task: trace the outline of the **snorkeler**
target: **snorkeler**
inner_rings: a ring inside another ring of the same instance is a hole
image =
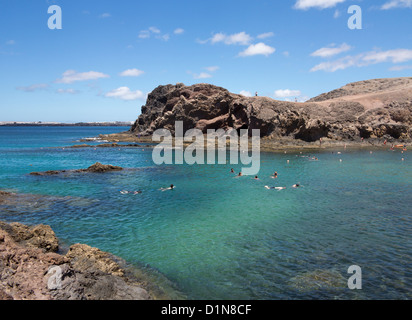
[[[273,187],[265,186],[265,188],[269,190],[273,189],[278,190],[283,190],[287,188],[285,187]]]
[[[174,190],[175,187],[172,183],[169,188],[162,188],[158,190],[165,191],[170,190]]]
[[[122,194],[133,194],[135,195],[140,194],[143,192],[141,191],[129,191],[123,190],[119,192]]]

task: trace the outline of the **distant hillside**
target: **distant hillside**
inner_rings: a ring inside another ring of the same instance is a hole
[[[340,141],[345,140],[356,140],[374,138],[409,141],[412,136],[411,126],[412,122],[412,78],[396,78],[363,81],[349,84],[339,89],[323,94],[304,103],[279,101],[266,97],[246,97],[231,93],[226,89],[208,84],[197,84],[189,87],[183,84],[160,86],[148,95],[146,105],[142,107],[142,113],[129,131],[143,136],[152,134],[157,129],[166,128],[173,132],[175,121],[183,121],[185,129],[197,128],[206,133],[207,129],[260,129],[262,137],[269,137],[274,139],[291,138],[311,142],[316,141],[322,138]]]

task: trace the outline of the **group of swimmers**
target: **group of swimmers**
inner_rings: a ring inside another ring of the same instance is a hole
[[[141,194],[144,192],[142,191],[133,191],[121,190],[120,193],[125,195],[127,194],[131,194],[136,195]],[[170,190],[174,190],[175,188],[176,187],[172,184],[171,183],[170,187],[166,188],[160,188],[159,191],[163,191],[162,192]]]
[[[265,186],[265,188],[269,190],[273,189],[278,190],[283,190],[288,188],[284,187],[275,187]],[[272,174],[271,177],[273,179],[277,179],[278,177],[278,172],[274,172],[273,176]],[[292,188],[298,188],[302,186],[298,183],[292,186]],[[238,172],[240,173],[236,176],[238,177],[242,177],[243,176],[242,172]],[[256,176],[252,179],[256,180],[260,180],[258,176]],[[232,167],[231,172],[231,173],[235,173],[234,169]]]

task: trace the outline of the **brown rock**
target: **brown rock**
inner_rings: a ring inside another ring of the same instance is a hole
[[[334,140],[359,140],[363,137],[386,137],[397,139],[410,140],[412,135],[412,78],[396,78],[392,79],[376,79],[349,84],[337,90],[323,94],[304,103],[295,103],[275,100],[267,97],[245,97],[231,93],[223,88],[207,84],[197,84],[189,87],[182,84],[159,86],[148,95],[146,105],[142,107],[142,112],[130,131],[140,136],[151,136],[156,129],[167,129],[174,133],[175,121],[183,121],[185,131],[196,127],[206,133],[208,129],[248,129],[250,134],[252,129],[260,129],[262,137],[281,139],[295,139],[311,143],[325,137]],[[371,133],[365,132],[365,126],[373,128]]]

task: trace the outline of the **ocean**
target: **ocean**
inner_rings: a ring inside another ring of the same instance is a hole
[[[49,224],[64,244],[84,243],[112,253],[133,265],[153,270],[169,279],[175,289],[189,299],[219,300],[338,299],[412,299],[412,170],[410,157],[399,150],[349,150],[344,149],[261,154],[261,168],[258,181],[249,176],[237,177],[229,171],[240,172],[240,165],[154,165],[151,148],[93,148],[71,149],[66,147],[79,143],[80,139],[110,133],[126,131],[124,127],[0,127],[0,190],[46,196],[47,201],[34,201],[16,206],[0,205],[0,220],[28,224]],[[125,171],[102,174],[64,174],[57,176],[31,176],[29,172],[86,168],[97,162],[125,167]],[[350,290],[348,267],[356,265],[362,269],[362,290]],[[162,192],[158,189],[175,184],[175,190]],[[141,194],[121,194],[121,190],[142,191]],[[267,190],[265,186],[287,187],[283,190]],[[276,180],[271,177],[276,170],[279,176]],[[298,182],[301,188],[291,188]],[[320,161],[311,161],[316,156]]]

